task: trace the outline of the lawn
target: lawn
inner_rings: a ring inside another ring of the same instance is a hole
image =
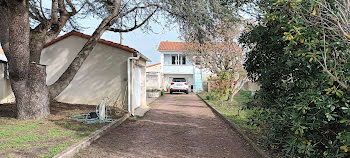
[[[61,151],[92,133],[93,132],[106,125],[108,123],[87,125],[76,121],[70,120],[69,117],[80,113],[87,113],[95,110],[95,106],[87,105],[74,105],[59,103],[53,103],[51,106],[51,115],[48,119],[32,120],[15,120],[15,105],[10,104],[0,105],[0,155],[6,157],[38,157],[47,158],[52,157]],[[114,119],[120,118],[123,115],[115,110],[112,113]]]
[[[247,136],[253,140],[258,144],[261,144],[261,135],[262,129],[256,126],[253,126],[249,124],[249,118],[253,115],[255,110],[251,109],[246,109],[244,108],[246,103],[252,100],[251,96],[250,98],[251,93],[248,91],[243,91],[241,90],[238,94],[234,96],[233,101],[231,102],[225,101],[223,104],[221,101],[211,100],[207,100],[207,93],[204,93],[200,94],[200,97],[204,98],[208,103],[217,109],[220,113],[224,115],[228,118],[243,130]]]

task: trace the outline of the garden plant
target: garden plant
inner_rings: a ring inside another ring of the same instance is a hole
[[[343,15],[344,11],[341,6],[349,6],[349,1],[323,0],[266,0],[256,2],[259,16],[257,25],[252,25],[250,30],[246,31],[240,38],[240,42],[249,48],[245,65],[249,78],[262,86],[253,102],[254,108],[260,109],[252,119],[252,123],[258,126],[263,124],[268,126],[268,135],[266,136],[269,148],[279,151],[288,157],[348,157],[350,144],[350,113],[349,109],[350,99],[350,92],[348,87],[350,72],[349,44],[345,34],[335,34],[329,30],[335,24],[340,18],[336,15]],[[326,18],[328,14],[330,18]]]

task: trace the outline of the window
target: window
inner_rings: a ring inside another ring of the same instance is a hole
[[[171,62],[174,66],[176,63],[176,57],[178,56],[173,56],[175,55],[171,56]]]
[[[186,56],[178,54],[174,55],[176,54],[172,55],[171,56],[171,64],[174,65],[186,65]]]
[[[172,81],[175,82],[186,82],[186,79],[184,78],[173,78]]]
[[[186,56],[182,56],[182,65],[186,65]]]

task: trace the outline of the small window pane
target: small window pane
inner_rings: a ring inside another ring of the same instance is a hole
[[[172,56],[172,64],[175,64],[176,62],[176,56]]]
[[[182,64],[185,65],[186,65],[186,56],[182,56]]]
[[[186,79],[184,78],[173,78],[173,82],[186,82]]]

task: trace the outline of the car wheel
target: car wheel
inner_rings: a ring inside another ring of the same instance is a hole
[[[173,94],[173,91],[170,91],[170,94]]]
[[[189,93],[188,90],[184,93],[188,94]]]

